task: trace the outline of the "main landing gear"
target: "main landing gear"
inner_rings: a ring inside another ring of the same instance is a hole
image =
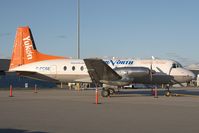
[[[114,94],[115,92],[115,90],[111,88],[103,88],[101,92],[101,96],[104,97],[109,97],[109,96]]]

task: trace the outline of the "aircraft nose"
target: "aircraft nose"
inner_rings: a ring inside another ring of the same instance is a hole
[[[190,80],[194,80],[196,77],[196,76],[192,71],[188,70],[187,71],[187,78],[188,76]]]
[[[192,80],[196,78],[196,75],[191,71],[190,70],[189,75],[192,79]]]

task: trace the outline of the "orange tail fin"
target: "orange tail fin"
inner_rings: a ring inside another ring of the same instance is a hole
[[[34,42],[34,40],[30,29],[27,25],[27,27],[20,27],[17,29],[16,36],[14,43],[14,46],[11,60],[10,65],[10,69],[14,68],[18,66],[35,62],[44,60],[59,59],[65,59],[65,57],[55,56],[43,54],[37,51],[36,46]]]

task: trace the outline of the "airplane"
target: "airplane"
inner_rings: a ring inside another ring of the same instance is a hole
[[[80,59],[73,59],[65,57],[49,55],[41,53],[37,50],[30,28],[27,26],[17,28],[16,37],[15,36],[14,46],[11,59],[9,68],[8,72],[15,72],[19,75],[32,78],[49,81],[57,83],[64,82],[71,82],[75,83],[84,82],[91,83],[92,81],[89,74],[86,66],[84,60]],[[179,69],[173,69],[170,71],[170,75],[181,74],[180,77],[189,75],[189,79],[174,79],[180,83],[189,81],[194,74],[186,69],[182,68],[180,64],[174,61],[160,60],[156,62],[163,65],[155,66],[155,61],[150,66],[149,63],[152,60],[144,60],[122,59],[103,59],[107,64],[116,71],[126,72],[127,69],[130,69],[132,71],[127,71],[127,73],[131,73],[140,76],[140,79],[147,80],[142,77],[147,74],[151,75],[157,71],[162,71],[162,75],[167,74],[171,67],[176,67]],[[156,67],[157,70],[153,68],[149,69],[149,67]],[[150,76],[154,79],[155,77]],[[168,83],[163,80],[164,82]],[[141,74],[140,72],[141,69]],[[154,81],[156,80],[151,80]]]
[[[100,83],[105,84],[105,85],[101,93],[102,97],[107,97],[114,93],[116,88],[121,87],[134,83],[148,84],[157,85],[167,84],[171,85],[175,84],[179,84],[191,81],[195,76],[192,72],[184,68],[183,68],[181,64],[175,61],[171,60],[162,60],[158,59],[146,60],[135,60],[133,61],[133,65],[130,67],[115,67],[114,69],[109,66],[106,61],[104,61],[101,59],[94,59],[90,58],[92,59],[84,59],[84,61],[88,70],[88,72],[91,78],[94,83]],[[169,91],[169,87],[167,87],[168,90],[167,95],[171,95],[171,92]]]

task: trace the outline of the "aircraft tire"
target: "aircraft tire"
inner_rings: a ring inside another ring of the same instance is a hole
[[[170,97],[172,93],[170,91],[166,91],[168,92],[165,92],[165,96],[169,97],[169,95]]]
[[[112,96],[115,92],[115,90],[113,89],[109,89],[110,96],[111,94]]]
[[[104,97],[106,97],[110,96],[110,91],[108,90],[104,90],[104,88],[101,92],[101,96]]]

